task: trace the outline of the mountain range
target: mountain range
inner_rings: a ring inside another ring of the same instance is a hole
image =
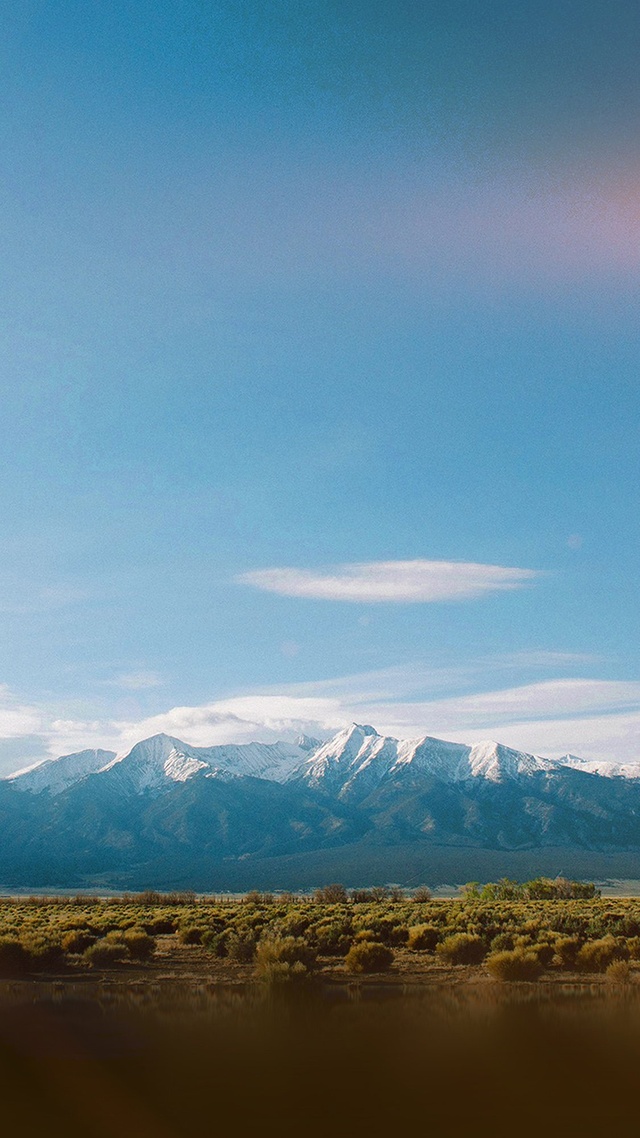
[[[49,887],[192,888],[302,887],[337,877],[359,885],[375,879],[407,881],[416,872],[432,882],[455,871],[466,880],[488,859],[508,872],[510,865],[537,867],[576,865],[624,868],[615,875],[640,877],[640,763],[584,760],[571,755],[553,760],[487,741],[471,746],[428,737],[403,741],[380,734],[371,726],[352,724],[324,743],[304,736],[295,742],[257,743],[194,747],[162,733],[142,741],[124,754],[92,749],[41,762],[0,780],[0,885],[7,887]]]

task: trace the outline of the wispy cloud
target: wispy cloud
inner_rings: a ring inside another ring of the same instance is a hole
[[[45,733],[50,754],[59,754],[89,746],[102,746],[124,751],[140,739],[162,731],[197,746],[236,742],[290,740],[302,732],[324,738],[352,720],[371,723],[382,733],[407,738],[428,734],[468,743],[494,737],[508,745],[543,754],[558,755],[571,751],[588,757],[621,760],[637,759],[640,730],[640,683],[574,679],[552,681],[446,699],[416,700],[397,698],[367,699],[365,692],[345,691],[342,696],[328,692],[328,684],[314,695],[307,684],[304,691],[242,695],[197,706],[175,707],[160,714],[137,721],[58,720],[50,723]]]
[[[3,684],[0,687],[0,737],[10,737],[17,738],[30,736],[39,733],[46,724],[47,716],[40,710],[23,702],[11,691],[7,685]]]
[[[68,753],[88,747],[106,747],[123,753],[139,740],[161,731],[198,746],[238,742],[292,740],[301,733],[324,738],[351,721],[372,723],[380,732],[404,738],[429,734],[470,744],[491,737],[516,748],[556,756],[570,751],[591,758],[626,761],[640,758],[640,682],[576,678],[559,678],[478,692],[479,670],[475,675],[475,690],[442,698],[443,685],[468,683],[473,672],[455,668],[421,669],[397,667],[274,690],[246,693],[196,706],[177,706],[146,718],[55,716],[50,709],[26,705],[0,688],[0,740],[8,757],[0,756],[0,768],[5,774],[23,764],[19,740],[24,740],[25,758],[33,759],[38,738],[41,742],[42,756]]]
[[[348,564],[318,571],[288,567],[253,570],[239,575],[235,581],[284,596],[362,603],[425,603],[474,599],[493,592],[517,589],[531,583],[542,575],[541,571],[464,562],[415,559],[407,561],[382,561]]]
[[[113,686],[133,691],[144,690],[155,688],[164,685],[165,681],[161,674],[152,670],[139,670],[126,673],[122,673],[115,676],[112,680],[108,681],[109,686]]]

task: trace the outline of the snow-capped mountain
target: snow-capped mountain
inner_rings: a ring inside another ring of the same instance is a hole
[[[59,793],[88,776],[104,769],[116,758],[116,752],[96,749],[90,749],[48,760],[18,770],[8,777],[7,781],[11,782],[18,790],[36,793],[47,790],[52,794]]]
[[[130,794],[161,790],[176,782],[183,782],[195,777],[255,777],[280,782],[285,781],[307,756],[309,747],[317,746],[319,742],[302,737],[296,744],[281,742],[270,744],[257,743],[220,745],[207,748],[191,746],[165,734],[158,734],[134,745],[132,749],[119,755],[108,751],[86,751],[43,762],[11,774],[8,779],[17,789],[34,793],[46,791],[54,795],[92,775],[106,776],[111,784]]]
[[[302,779],[310,786],[348,798],[368,792],[386,780],[419,773],[446,783],[459,783],[474,779],[482,779],[497,783],[541,773],[554,773],[560,764],[556,761],[514,750],[493,741],[482,742],[472,746],[449,742],[428,736],[404,741],[379,735],[372,726],[352,724],[316,750],[290,777]]]
[[[612,761],[583,759],[570,754],[555,760],[515,750],[492,740],[470,746],[428,736],[406,740],[380,735],[371,725],[350,724],[325,743],[301,735],[296,742],[229,744],[198,748],[162,733],[141,741],[122,754],[99,750],[87,750],[29,766],[6,777],[20,791],[59,793],[91,775],[109,776],[110,783],[131,794],[159,790],[197,777],[224,778],[254,777],[280,783],[301,781],[311,788],[345,798],[366,794],[386,780],[420,774],[445,783],[463,783],[476,778],[496,783],[542,774],[553,775],[565,767],[605,778],[640,779],[640,763],[619,764]]]
[[[138,742],[127,753],[87,750],[22,769],[0,782],[0,880],[26,886],[49,882],[76,885],[85,879],[145,886],[150,883],[218,888],[241,868],[246,882],[251,869],[276,858],[312,868],[324,858],[334,880],[341,877],[340,865],[395,865],[394,880],[405,855],[431,861],[439,850],[459,851],[463,880],[478,876],[475,860],[484,849],[515,857],[516,852],[554,850],[579,852],[634,851],[639,868],[620,875],[640,877],[640,764],[586,761],[571,755],[555,760],[515,750],[493,741],[467,745],[426,736],[405,741],[379,734],[372,726],[352,724],[324,743],[302,737],[295,743],[257,743],[195,747],[163,734]]]
[[[570,767],[575,769],[609,778],[640,779],[640,762],[620,763],[610,760],[585,759],[567,753],[562,759],[558,760],[559,765]]]

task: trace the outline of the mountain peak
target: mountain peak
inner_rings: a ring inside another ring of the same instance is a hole
[[[353,722],[341,730],[336,737],[347,737],[345,738],[359,737],[363,738],[368,737],[380,737],[377,731],[373,726],[366,724],[360,724]]]
[[[97,773],[105,769],[116,757],[115,752],[98,749],[88,749],[52,759],[47,759],[12,773],[7,778],[17,789],[37,793],[46,790],[53,794],[58,793],[91,774]]]
[[[555,765],[549,760],[510,748],[493,740],[486,740],[474,745],[469,756],[469,766],[471,774],[496,782],[549,770]]]
[[[316,738],[309,736],[302,732],[295,740],[295,745],[305,751],[314,751],[322,745],[322,741]]]

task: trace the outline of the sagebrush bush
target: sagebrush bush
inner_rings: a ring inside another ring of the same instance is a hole
[[[20,940],[16,937],[2,936],[0,940],[0,976],[10,976],[19,975],[27,971],[29,963],[29,956]]]
[[[178,929],[178,938],[181,943],[187,945],[200,945],[204,936],[208,930],[205,927],[193,925],[186,925]]]
[[[390,967],[394,959],[394,954],[391,948],[379,942],[364,940],[353,944],[345,958],[345,966],[347,971],[353,973],[371,973],[385,971]]]
[[[160,914],[156,916],[144,919],[140,924],[149,935],[173,934],[179,925],[176,917],[172,915]]]
[[[263,939],[258,943],[255,954],[256,964],[256,975],[262,981],[275,984],[289,982],[299,982],[310,977],[316,965],[316,952],[312,945],[302,938],[271,936]]]
[[[494,936],[490,943],[490,948],[492,953],[495,953],[514,950],[514,934],[509,931],[504,931]]]
[[[628,956],[628,951],[625,945],[618,942],[611,935],[595,940],[587,941],[580,949],[576,958],[576,965],[580,971],[591,972],[604,972],[610,964],[617,960],[625,960]]]
[[[441,936],[440,930],[432,924],[426,924],[413,925],[408,928],[407,947],[412,951],[424,951],[433,952],[436,948]]]
[[[222,958],[227,956],[227,941],[230,934],[230,930],[226,929],[219,932],[211,930],[203,934],[202,941],[202,946],[213,955]]]
[[[257,938],[252,929],[247,930],[232,930],[229,934],[226,941],[226,952],[228,957],[233,960],[240,963],[249,963],[254,959],[257,945]]]
[[[536,981],[545,969],[537,953],[519,948],[493,953],[486,958],[486,966],[491,975],[502,981]]]
[[[27,936],[22,939],[23,948],[27,955],[27,962],[30,970],[45,971],[58,968],[64,963],[64,951],[60,942],[42,937],[32,936]]]
[[[562,937],[557,939],[554,946],[556,956],[559,958],[562,968],[572,970],[576,968],[576,960],[581,947],[581,941],[576,937]]]
[[[297,962],[292,963],[285,961],[272,960],[263,962],[256,970],[256,977],[264,983],[276,986],[293,984],[308,983],[311,978],[311,974],[304,964]]]
[[[605,975],[608,982],[614,983],[625,984],[630,982],[632,975],[629,963],[625,960],[620,959],[614,961],[607,966]]]
[[[126,930],[122,935],[122,941],[133,959],[141,961],[145,961],[149,959],[155,950],[156,942],[154,938],[146,933],[144,929],[134,927]]]
[[[626,941],[630,959],[636,961],[640,960],[640,936],[633,936]]]
[[[555,944],[543,941],[533,944],[529,950],[540,962],[541,966],[546,969],[551,965],[555,955]]]
[[[352,936],[351,920],[347,919],[323,922],[312,928],[313,933],[318,953],[324,956],[344,956],[350,947]]]
[[[126,947],[121,943],[103,938],[90,945],[83,953],[83,959],[90,967],[109,967],[123,963],[128,959],[128,953]]]
[[[92,933],[85,929],[72,929],[63,936],[61,944],[64,951],[71,954],[80,954],[97,939],[94,933]]]
[[[448,937],[438,945],[436,950],[440,958],[450,964],[476,964],[481,963],[487,953],[485,943],[480,936],[466,933],[459,933]]]

